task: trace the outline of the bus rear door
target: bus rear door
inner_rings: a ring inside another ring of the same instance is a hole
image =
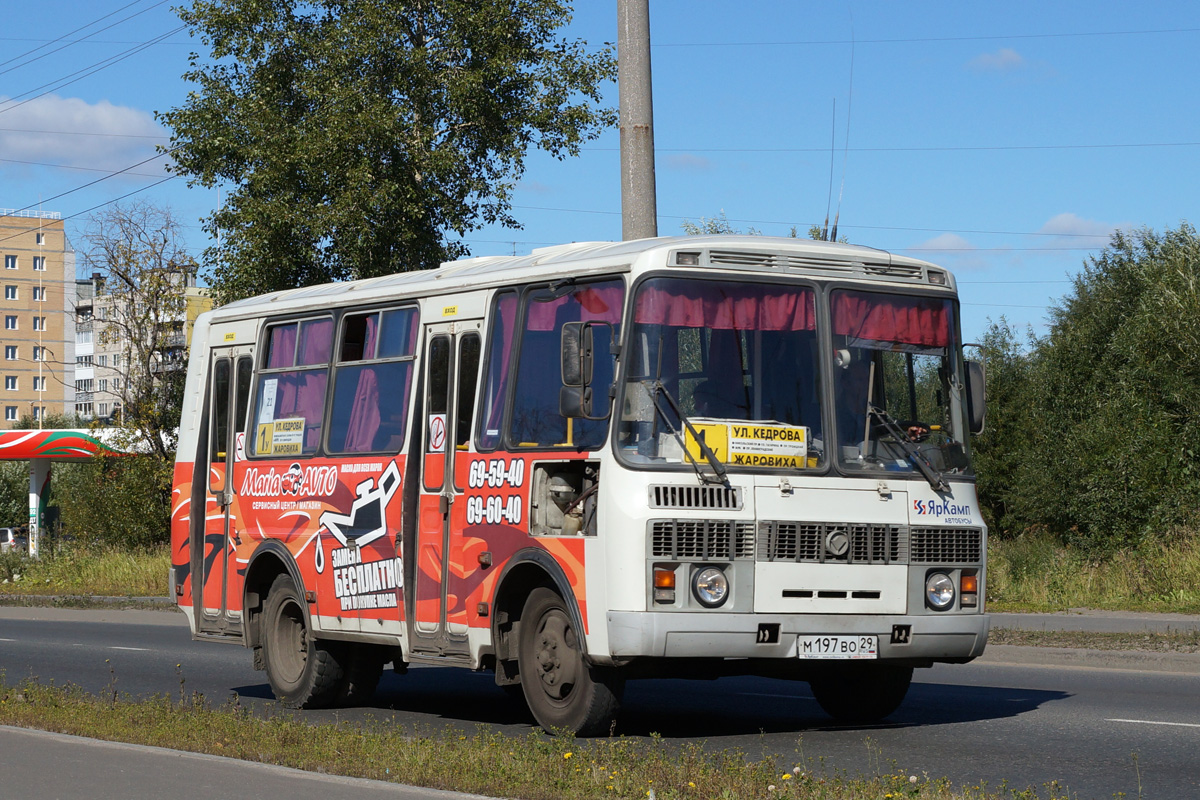
[[[463,579],[462,534],[451,523],[453,506],[465,489],[455,478],[455,459],[466,460],[481,350],[481,319],[425,325],[424,394],[422,399],[423,435],[415,575],[412,648],[415,653],[464,658],[468,653],[466,600],[457,590]]]
[[[201,536],[192,536],[193,575],[199,575],[202,589],[193,591],[198,632],[224,634],[238,633],[241,622],[242,606],[240,594],[231,598],[230,574],[231,541],[237,537],[234,503],[233,469],[237,453],[243,442],[252,371],[251,347],[242,346],[213,349],[209,370],[207,486]]]

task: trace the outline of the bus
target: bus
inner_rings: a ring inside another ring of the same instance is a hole
[[[698,678],[751,675],[806,681],[824,712],[844,722],[885,718],[903,702],[915,668],[971,661],[985,648],[986,529],[977,500],[969,439],[984,425],[983,369],[963,356],[955,279],[934,264],[860,246],[761,236],[690,236],[549,247],[524,256],[469,258],[431,270],[286,290],[231,303],[200,316],[194,328],[174,476],[170,586],[197,639],[244,645],[281,702],[303,708],[359,704],[371,697],[386,666],[401,674],[411,665],[450,665],[494,673],[496,684],[525,701],[542,728],[590,736],[612,730],[626,680],[655,677]]]

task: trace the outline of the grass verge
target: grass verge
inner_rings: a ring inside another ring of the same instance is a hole
[[[1160,653],[1178,653],[1191,654],[1200,653],[1200,632],[1173,634],[1141,633],[1114,633],[1066,631],[1025,631],[1009,629],[993,628],[988,637],[988,645],[1006,645],[1086,649],[1108,651],[1136,651]]]
[[[0,603],[5,596],[26,595],[60,596],[165,597],[167,593],[167,576],[170,565],[169,549],[165,546],[148,550],[129,551],[73,543],[46,550],[39,559],[31,559],[21,553],[11,552],[0,554]]]
[[[1061,611],[1073,608],[1132,611],[1200,613],[1200,537],[1183,538],[1163,543],[1149,544],[1135,551],[1119,551],[1103,559],[1061,544],[1047,536],[1022,535],[1012,539],[990,538],[988,549],[988,611]]]
[[[95,697],[73,687],[46,686],[32,680],[8,686],[0,672],[0,723],[117,741],[179,749],[327,773],[526,800],[591,800],[595,798],[652,798],[656,800],[770,798],[981,800],[1000,798],[1067,800],[1070,793],[1053,782],[1040,790],[952,786],[948,780],[909,774],[883,762],[874,749],[876,778],[853,778],[805,760],[799,740],[794,754],[754,760],[741,751],[705,752],[700,745],[670,746],[656,738],[648,742],[623,738],[583,740],[537,734],[516,738],[481,730],[473,736],[405,730],[387,720],[312,726],[287,713],[255,716],[235,700],[215,708],[198,695],[178,697],[135,701],[115,693]]]

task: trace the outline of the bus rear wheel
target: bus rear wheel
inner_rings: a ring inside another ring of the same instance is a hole
[[[809,680],[811,690],[820,707],[838,722],[853,723],[866,723],[878,721],[893,713],[902,703],[908,691],[912,677],[912,667],[888,665],[873,665],[867,666],[847,665],[847,667]]]
[[[623,682],[613,670],[589,666],[583,658],[582,633],[576,629],[566,604],[558,594],[548,588],[538,588],[531,593],[525,604],[521,619],[518,660],[521,683],[526,701],[536,721],[548,732],[566,731],[579,736],[591,736],[608,733],[616,719]]]
[[[345,677],[343,648],[334,643],[313,638],[308,628],[303,599],[289,575],[279,575],[272,584],[263,611],[263,650],[268,680],[275,696],[285,705],[296,708],[324,708],[340,701],[344,690]]]

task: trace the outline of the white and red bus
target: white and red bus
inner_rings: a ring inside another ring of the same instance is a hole
[[[982,370],[963,358],[954,278],[932,264],[863,247],[757,236],[707,236],[563,245],[519,257],[480,257],[446,264],[436,270],[283,291],[222,306],[195,324],[174,482],[171,586],[196,638],[243,644],[281,701],[302,708],[361,702],[373,693],[384,667],[432,664],[493,671],[498,684],[523,695],[541,726],[589,734],[610,731],[627,678],[755,674],[808,681],[823,709],[839,720],[870,720],[889,715],[905,697],[914,667],[966,662],[983,653],[989,625],[984,609],[986,534],[976,495],[968,437],[983,425]]]

